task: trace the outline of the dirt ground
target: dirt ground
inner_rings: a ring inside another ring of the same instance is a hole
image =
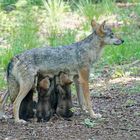
[[[7,120],[0,120],[0,140],[59,140],[140,140],[140,87],[139,89],[140,83],[140,78],[136,77],[128,77],[126,78],[119,78],[109,81],[107,85],[105,85],[98,80],[94,84],[90,84],[91,97],[93,103],[93,107],[96,112],[100,112],[103,116],[102,119],[92,120],[87,115],[82,113],[78,107],[77,108],[78,104],[75,97],[73,98],[73,102],[75,106],[75,113],[73,117],[68,120],[65,120],[61,118],[56,117],[56,116],[52,118],[49,122],[45,123],[36,123],[36,119],[32,120],[26,124],[15,124],[12,118]],[[11,105],[9,105],[6,110],[7,114],[11,114]]]

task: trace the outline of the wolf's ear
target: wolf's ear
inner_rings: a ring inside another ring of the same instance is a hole
[[[106,21],[104,21],[97,29],[96,31],[99,36],[103,37],[105,34],[105,27]]]
[[[92,20],[91,23],[92,28],[95,29],[97,28],[98,22],[97,24],[95,20]]]
[[[103,33],[105,30],[105,28],[106,20],[104,21],[103,22],[100,26],[100,27]]]

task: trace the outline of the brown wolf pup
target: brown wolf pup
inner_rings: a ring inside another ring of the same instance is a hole
[[[115,36],[111,29],[103,22],[101,25],[92,20],[91,24],[93,29],[91,34],[84,39],[80,41],[66,46],[52,47],[48,47],[33,48],[15,56],[11,61],[7,70],[7,74],[8,92],[11,97],[16,97],[13,103],[13,109],[15,120],[15,122],[19,122],[24,123],[25,121],[19,118],[19,110],[21,102],[28,93],[33,87],[36,75],[39,73],[43,75],[57,75],[61,71],[68,73],[73,77],[76,77],[75,82],[77,87],[77,92],[79,103],[83,109],[85,107],[89,113],[90,117],[97,118],[101,117],[101,115],[94,112],[92,107],[92,103],[90,99],[89,83],[89,79],[90,69],[93,64],[98,61],[105,45],[120,45],[125,41]],[[84,96],[84,100],[80,97]],[[85,106],[84,105],[85,101]],[[0,107],[1,109],[1,104]]]
[[[45,121],[49,121],[49,120],[53,114],[53,112],[51,104],[52,104],[51,101],[51,96],[53,95],[50,95],[55,93],[52,92],[54,87],[51,86],[50,79],[49,77],[42,78],[41,79],[42,75],[39,79],[37,87],[38,95],[37,111],[36,113],[37,119],[38,122]]]
[[[57,83],[56,81],[56,91],[55,89],[58,99],[58,101],[56,110],[56,114],[62,117],[67,118],[71,117],[73,115],[73,111],[72,113],[71,108],[73,107],[72,103],[71,92],[71,86],[72,82],[69,78],[67,74],[63,72],[60,72],[58,76],[59,82]]]

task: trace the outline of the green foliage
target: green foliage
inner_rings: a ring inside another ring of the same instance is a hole
[[[45,8],[46,10],[47,15],[49,19],[48,19],[50,23],[50,25],[52,25],[55,29],[57,26],[57,22],[62,18],[64,13],[69,10],[69,5],[62,0],[49,0],[45,1],[47,0],[42,0]]]
[[[96,12],[96,5],[93,5],[93,4],[92,0],[80,0],[79,3],[76,3],[75,1],[75,3],[79,10],[81,14],[88,18],[89,20],[93,19],[94,15],[97,15],[95,14]]]
[[[1,0],[1,2],[0,2],[2,7],[3,7],[14,4],[18,1],[16,0]]]
[[[70,111],[74,113],[74,111],[75,113],[77,108],[76,107],[72,107],[71,109],[70,107]]]
[[[30,4],[35,5],[41,6],[43,4],[42,0],[28,0]]]
[[[105,14],[109,14],[109,13],[114,11],[116,8],[114,2],[113,2],[110,0],[102,0],[102,2],[98,4],[96,4],[91,0],[80,0],[79,3],[75,2],[74,2],[75,4],[78,8],[81,14],[85,16],[87,19],[91,21],[93,18],[98,19],[101,15]]]
[[[124,106],[129,107],[137,104],[137,101],[132,99],[128,99],[125,103]]]
[[[57,30],[52,30],[52,31],[48,38],[47,39],[49,43],[50,46],[54,46],[55,48],[55,46],[66,45],[70,44],[74,42],[75,42],[76,31],[68,30],[58,33]]]
[[[15,55],[22,52],[22,51],[33,48],[37,47],[39,44],[38,38],[37,35],[38,27],[32,15],[29,14],[31,13],[26,13],[23,22],[22,20],[22,25],[20,27],[15,30],[17,31],[12,32],[10,38],[9,37],[10,47],[7,48],[3,50],[1,54],[0,55],[0,63],[2,67],[6,68],[7,65],[10,59]]]
[[[94,121],[88,118],[87,117],[84,121],[84,125],[89,128],[90,128],[94,127],[97,123]]]

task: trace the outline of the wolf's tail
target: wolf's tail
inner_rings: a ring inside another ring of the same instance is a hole
[[[7,91],[5,91],[4,95],[0,97],[0,110],[3,111],[4,111],[4,106],[8,98],[9,94],[8,90],[9,91],[8,89]],[[8,63],[6,75],[6,76],[8,80],[10,75],[10,71],[13,67],[13,66],[12,62],[13,64],[12,60]]]
[[[14,65],[15,65],[15,59],[11,59],[11,60],[8,65],[7,68],[7,75],[6,73],[7,78],[8,92],[8,93],[10,97],[12,102],[14,102],[14,101],[18,94],[19,90],[19,85],[17,81],[15,76],[12,74]]]

